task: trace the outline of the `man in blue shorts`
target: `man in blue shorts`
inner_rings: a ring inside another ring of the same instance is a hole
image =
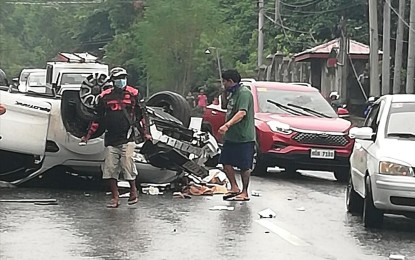
[[[227,70],[222,73],[223,84],[225,88],[222,94],[222,100],[224,101],[223,108],[227,108],[226,123],[218,129],[220,134],[224,135],[224,142],[219,162],[223,165],[226,174],[231,184],[231,188],[223,198],[227,200],[244,201],[249,201],[248,189],[251,170],[253,166],[254,149],[256,136],[255,132],[253,96],[249,89],[241,84],[241,77],[237,70]],[[240,168],[241,173],[242,183],[243,185],[241,192],[236,181],[234,167]]]

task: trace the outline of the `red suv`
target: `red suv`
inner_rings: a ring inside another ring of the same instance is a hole
[[[268,167],[277,166],[284,168],[286,172],[295,173],[298,169],[309,170],[321,170],[334,171],[335,178],[339,181],[345,181],[349,179],[350,168],[349,159],[354,142],[347,136],[352,123],[339,117],[332,107],[316,88],[302,84],[251,81],[242,83],[251,89],[254,99],[255,122],[257,138],[257,149],[255,167],[253,173],[258,174],[265,173]],[[204,127],[216,137],[218,141],[222,143],[222,137],[218,132],[219,127],[224,124],[226,111],[221,109],[220,105],[209,105],[204,114]]]

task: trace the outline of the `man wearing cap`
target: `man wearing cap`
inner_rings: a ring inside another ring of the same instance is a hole
[[[117,208],[119,204],[118,180],[121,173],[123,175],[123,179],[129,182],[130,186],[130,196],[127,203],[131,205],[138,202],[138,195],[135,180],[138,173],[133,158],[134,148],[135,150],[134,135],[131,123],[141,121],[143,117],[139,101],[139,94],[138,90],[127,85],[127,73],[125,69],[117,67],[111,70],[110,75],[110,80],[113,85],[111,88],[106,89],[101,92],[97,108],[97,120],[91,123],[86,136],[82,137],[82,141],[86,143],[102,124],[105,128],[105,137],[104,142],[106,147],[105,160],[102,168],[103,174],[103,179],[108,179],[110,183],[112,198],[107,207],[112,208]],[[144,133],[143,127],[138,123],[140,133]]]

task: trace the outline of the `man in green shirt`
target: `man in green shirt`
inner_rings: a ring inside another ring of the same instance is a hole
[[[223,84],[225,88],[222,97],[223,102],[222,106],[227,109],[226,121],[224,125],[219,128],[219,133],[224,135],[224,142],[219,162],[224,165],[224,169],[232,187],[224,197],[225,200],[248,201],[249,199],[248,190],[250,175],[253,164],[255,141],[256,136],[255,132],[253,96],[249,89],[241,84],[241,77],[236,70],[227,70],[222,73]],[[240,168],[243,187],[241,192],[236,181],[234,167]]]

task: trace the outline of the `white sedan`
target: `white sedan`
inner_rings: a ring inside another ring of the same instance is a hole
[[[363,127],[350,129],[350,136],[356,140],[350,160],[351,164],[351,179],[347,189],[346,200],[347,210],[352,213],[362,213],[365,227],[382,227],[384,214],[399,214],[414,217],[415,209],[415,95],[405,94],[407,95],[387,95],[380,98],[372,107],[367,117]]]

